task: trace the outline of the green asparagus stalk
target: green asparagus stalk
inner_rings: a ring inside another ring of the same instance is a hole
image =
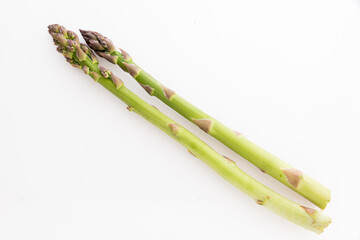
[[[292,222],[317,233],[321,233],[331,222],[330,218],[319,211],[299,205],[283,197],[255,180],[238,168],[236,164],[231,160],[219,154],[209,146],[183,127],[162,113],[157,109],[144,101],[125,87],[123,82],[110,71],[98,65],[98,62],[94,54],[86,45],[79,43],[78,36],[73,32],[67,30],[63,27],[56,24],[49,26],[49,32],[53,38],[59,52],[63,54],[68,62],[73,66],[82,70],[100,84],[128,105],[128,110],[137,113],[156,126],[184,146],[194,156],[202,160],[220,175],[228,181],[254,199],[256,203],[265,207],[277,214]]]
[[[325,208],[331,197],[330,190],[318,182],[306,175],[301,171],[295,168],[254,144],[237,131],[234,131],[214,118],[205,113],[159,82],[133,62],[132,57],[125,51],[121,49],[117,50],[111,40],[96,32],[90,31],[80,30],[81,33],[90,48],[91,48],[100,56],[112,63],[116,64],[131,75],[146,91],[150,95],[155,96],[207,133],[214,137],[238,154],[249,161],[256,166],[263,172],[271,176],[309,200],[322,209]]]

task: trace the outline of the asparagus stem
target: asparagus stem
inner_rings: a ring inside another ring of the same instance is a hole
[[[63,27],[58,25],[49,25],[49,32],[52,36],[59,52],[63,54],[68,62],[73,66],[82,70],[121,100],[128,105],[128,110],[132,111],[137,113],[156,126],[184,146],[194,156],[202,160],[220,175],[228,181],[251,197],[260,205],[264,206],[279,215],[292,222],[317,233],[321,233],[330,223],[331,219],[320,211],[301,206],[296,203],[285,198],[255,180],[238,168],[236,164],[231,160],[222,156],[190,132],[152,106],[147,103],[124,86],[123,82],[107,69],[98,66],[98,62],[94,54],[86,45],[80,44],[75,33],[67,30]]]
[[[125,71],[131,74],[132,76],[150,95],[155,96],[207,133],[214,137],[238,154],[249,161],[256,166],[263,172],[269,175],[309,200],[322,209],[324,209],[331,198],[331,194],[329,189],[307,175],[254,144],[241,134],[231,129],[212,117],[205,113],[159,82],[135,64],[129,54],[123,50],[118,51],[110,39],[96,32],[90,31],[80,30],[89,47],[93,49],[98,55],[119,66]]]

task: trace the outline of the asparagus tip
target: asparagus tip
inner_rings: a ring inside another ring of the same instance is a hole
[[[115,45],[113,44],[111,40],[97,32],[87,30],[79,29],[80,32],[86,42],[90,48],[97,52],[105,52],[112,53],[117,50],[116,49]]]

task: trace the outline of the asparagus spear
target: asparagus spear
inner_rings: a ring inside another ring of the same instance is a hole
[[[269,175],[306,198],[322,209],[324,209],[331,198],[330,190],[318,182],[306,175],[301,171],[295,168],[264,150],[250,141],[237,131],[234,131],[214,118],[205,113],[159,82],[133,62],[132,57],[125,51],[121,49],[118,51],[110,39],[96,32],[90,31],[80,30],[81,33],[90,48],[91,48],[100,56],[106,59],[110,62],[118,65],[125,71],[129,73],[150,95],[155,96],[207,133],[214,137],[231,149],[249,161],[256,166],[263,172]]]
[[[321,233],[331,222],[331,218],[316,210],[299,205],[294,202],[287,199],[258,182],[237,167],[233,161],[219,154],[209,146],[183,127],[162,113],[157,109],[144,101],[125,87],[123,82],[110,71],[104,67],[98,66],[98,62],[94,54],[86,45],[79,43],[78,36],[73,32],[67,30],[63,27],[56,24],[48,26],[49,32],[53,38],[54,42],[57,46],[57,50],[64,55],[67,61],[73,66],[82,70],[121,100],[128,105],[128,110],[137,113],[146,119],[166,133],[185,147],[194,156],[202,160],[220,175],[228,181],[254,199],[257,204],[264,206],[269,209],[292,222],[317,233]]]

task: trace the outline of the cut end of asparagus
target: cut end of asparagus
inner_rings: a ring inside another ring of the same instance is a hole
[[[303,206],[300,207],[312,218],[312,222],[310,226],[306,227],[309,229],[319,234],[323,232],[329,225],[332,221],[332,219],[328,216],[327,216],[320,211],[318,211],[314,209]]]

